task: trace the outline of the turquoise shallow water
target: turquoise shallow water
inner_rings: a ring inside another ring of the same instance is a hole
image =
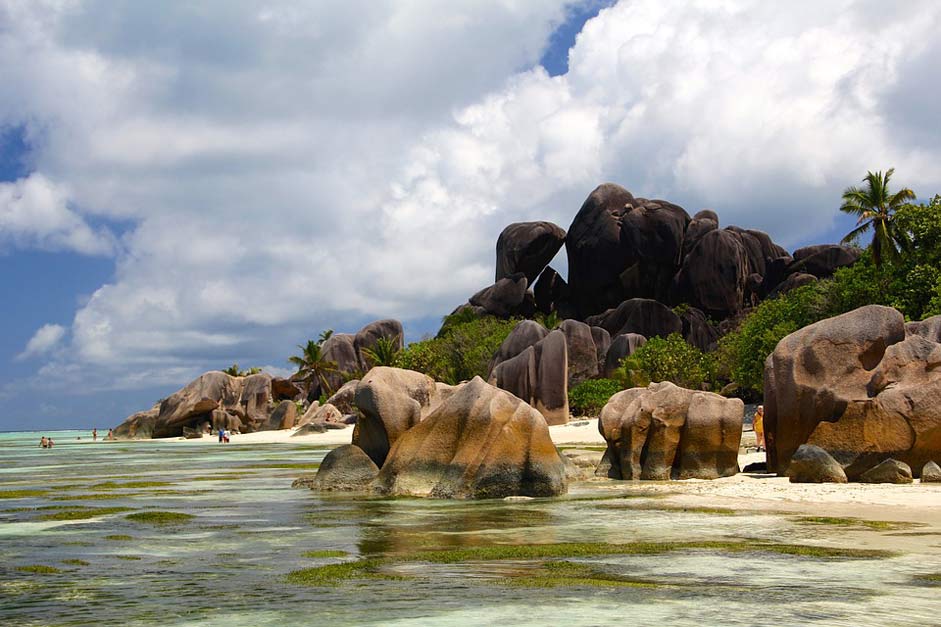
[[[542,625],[657,624],[682,625],[931,625],[941,616],[941,588],[919,582],[917,576],[941,571],[937,550],[941,536],[924,536],[924,551],[906,551],[893,558],[850,560],[761,553],[725,553],[700,549],[656,555],[606,556],[581,560],[607,572],[640,578],[663,586],[620,588],[573,585],[537,589],[506,584],[507,577],[538,568],[534,561],[445,564],[402,562],[388,567],[400,580],[360,580],[317,589],[292,585],[284,579],[292,570],[364,557],[402,556],[420,550],[511,544],[574,542],[695,541],[745,538],[846,547],[864,544],[867,532],[796,523],[791,516],[759,514],[723,515],[661,507],[662,499],[644,497],[643,486],[614,483],[575,484],[569,497],[520,503],[330,498],[289,486],[296,476],[311,473],[328,450],[302,445],[234,445],[189,446],[150,442],[92,443],[86,432],[57,432],[54,450],[38,449],[39,433],[0,435],[0,625],[357,625]],[[170,510],[195,516],[183,524],[157,527],[127,519],[128,513]],[[305,551],[345,551],[347,558],[307,558]],[[34,572],[36,567],[53,567],[55,572]]]

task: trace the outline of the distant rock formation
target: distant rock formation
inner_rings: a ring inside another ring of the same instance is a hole
[[[851,482],[884,460],[894,459],[919,472],[927,462],[941,458],[941,344],[931,339],[936,320],[906,325],[902,314],[889,307],[872,305],[804,327],[781,340],[766,363],[764,377],[765,405],[765,428],[770,470],[784,473],[797,448],[806,443],[821,447],[842,465]]]
[[[738,456],[745,406],[740,399],[728,399],[712,393],[687,390],[668,382],[650,384],[647,388],[634,388],[614,394],[603,409],[598,422],[599,430],[607,443],[607,450],[596,474],[617,479],[669,480],[694,478],[711,479],[733,475],[738,472]]]
[[[496,264],[495,281],[520,273],[524,274],[529,284],[533,284],[539,275],[560,249],[564,242],[566,234],[562,228],[550,222],[540,221],[509,224],[501,233],[496,243]]]
[[[272,391],[272,376],[262,373],[241,377],[234,377],[220,371],[212,371],[204,374],[181,389],[160,402],[154,409],[132,415],[113,431],[116,438],[152,438],[182,436],[184,428],[191,429],[201,432],[221,428],[239,431],[245,433],[270,428],[271,413],[275,409]]]

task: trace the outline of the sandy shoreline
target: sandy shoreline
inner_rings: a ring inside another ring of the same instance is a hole
[[[867,484],[791,484],[787,478],[761,473],[741,473],[735,476],[716,480],[691,480],[664,482],[645,482],[635,484],[653,492],[663,492],[670,503],[686,507],[717,507],[735,510],[772,511],[811,515],[913,522],[929,526],[919,530],[920,534],[937,532],[937,538],[927,538],[931,544],[941,537],[941,484],[921,484],[917,481],[911,485]],[[290,443],[322,447],[333,447],[350,443],[353,427],[316,434],[294,436],[294,430],[265,431],[248,434],[233,435],[229,446]],[[597,428],[597,419],[587,419],[549,428],[555,445],[597,447],[605,443]],[[169,438],[152,440],[158,442],[175,442],[188,446],[220,446],[217,437],[207,435],[200,439]],[[764,461],[764,453],[747,453],[743,450],[738,462],[742,468],[751,462]],[[744,443],[750,442],[751,432],[742,437]],[[598,487],[609,482],[599,480]]]

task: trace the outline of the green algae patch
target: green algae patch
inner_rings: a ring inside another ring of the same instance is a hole
[[[104,539],[110,541],[131,541],[135,539],[132,536],[123,534],[112,534],[104,536]]]
[[[13,499],[36,498],[41,497],[47,494],[48,490],[23,489],[21,490],[4,490],[0,491],[0,499]]]
[[[301,555],[306,558],[341,558],[346,557],[349,555],[346,551],[338,550],[314,550],[305,552]]]
[[[303,470],[316,470],[320,468],[320,463],[301,463],[279,462],[274,462],[270,463],[261,463],[251,464],[246,467],[256,469],[280,469]]]
[[[123,507],[97,508],[84,507],[82,508],[59,509],[40,516],[40,520],[47,521],[65,521],[84,520],[107,515],[129,511],[133,508]]]
[[[627,502],[623,503],[610,503],[602,505],[603,509],[610,510],[626,509],[640,511],[656,511],[711,515],[726,516],[735,516],[752,514],[753,512],[728,508],[701,506],[685,506],[654,503],[636,503]]]
[[[86,566],[90,565],[90,562],[80,559],[63,559],[62,564],[74,566]]]
[[[375,578],[386,579],[403,579],[403,577],[384,573],[382,568],[405,563],[452,564],[482,562],[521,561],[546,561],[535,574],[509,577],[503,580],[505,584],[529,587],[561,587],[580,586],[651,588],[667,586],[656,582],[607,573],[592,565],[569,562],[566,558],[583,558],[625,555],[659,555],[673,552],[703,550],[724,553],[768,553],[818,559],[878,559],[892,557],[896,553],[870,549],[850,549],[804,545],[717,540],[697,542],[640,542],[624,544],[590,543],[569,543],[526,545],[501,545],[420,552],[384,558],[370,558],[303,569],[287,574],[287,583],[309,586],[332,586],[346,580]]]
[[[127,561],[138,561],[142,560],[142,557],[134,555],[115,555],[114,557],[117,559]]]
[[[941,586],[941,572],[934,573],[920,574],[915,576],[914,579],[917,583],[924,584],[932,586]]]
[[[46,565],[27,565],[15,567],[16,571],[33,574],[58,574],[62,572],[60,569]]]
[[[204,476],[188,478],[187,481],[201,482],[210,481],[223,481],[257,477],[256,473],[230,473],[226,474]]]
[[[54,501],[76,501],[99,500],[112,500],[116,499],[127,498],[132,495],[124,493],[106,493],[85,494],[69,496],[58,496],[51,499]]]
[[[844,527],[862,527],[882,531],[893,531],[923,526],[917,523],[913,523],[896,521],[878,521],[853,518],[814,516],[802,516],[794,519],[795,522],[802,524],[824,525]]]
[[[381,574],[378,569],[388,561],[380,559],[364,559],[355,561],[332,564],[293,571],[286,576],[287,583],[305,586],[334,586],[346,580],[361,579],[404,579],[399,576]]]
[[[126,489],[137,489],[157,487],[165,487],[174,485],[174,483],[162,481],[134,481],[119,483],[112,481],[106,481],[106,482],[95,484],[89,487],[90,490],[103,490]]]
[[[524,575],[505,578],[502,582],[507,586],[542,588],[567,587],[638,588],[651,589],[665,587],[664,584],[638,578],[633,578],[606,572],[588,564],[565,561],[550,561],[543,564],[540,570],[535,575]]]
[[[181,524],[196,518],[194,515],[184,513],[167,511],[148,511],[146,512],[137,512],[126,516],[125,518],[132,521],[146,524],[157,525],[168,525]]]

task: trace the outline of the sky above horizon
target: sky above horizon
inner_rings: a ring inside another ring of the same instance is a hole
[[[941,3],[838,0],[793,3],[529,0],[257,2],[148,3],[102,0],[0,0],[0,283],[3,299],[0,351],[0,430],[112,426],[205,371],[238,363],[285,375],[295,346],[329,328],[351,333],[370,320],[387,317],[403,319],[409,341],[436,330],[441,317],[493,280],[494,241],[510,222],[546,219],[567,228],[585,197],[602,181],[618,182],[639,196],[669,199],[691,212],[714,208],[723,223],[764,230],[786,248],[838,240],[852,224],[838,212],[840,192],[871,170],[896,167],[894,182],[926,199],[941,191]],[[564,254],[552,263],[565,274]]]

